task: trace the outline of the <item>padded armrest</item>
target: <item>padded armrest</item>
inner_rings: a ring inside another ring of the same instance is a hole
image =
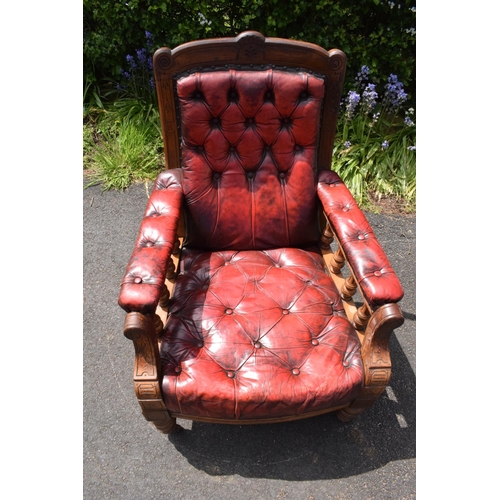
[[[345,185],[337,174],[331,171],[323,171],[319,174],[318,185],[318,195],[331,227],[335,234],[344,252],[346,258],[366,300],[372,305],[376,306],[401,300],[404,293],[400,283],[369,223]]]
[[[169,258],[172,254],[177,238],[176,233],[179,221],[183,199],[180,169],[173,169],[161,173],[157,178],[146,208],[137,239],[122,282],[118,303],[127,312],[135,311],[145,314],[154,313],[163,289]]]

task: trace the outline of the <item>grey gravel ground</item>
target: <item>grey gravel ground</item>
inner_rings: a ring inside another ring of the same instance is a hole
[[[102,192],[98,185],[83,190],[84,263],[83,352],[83,434],[83,497],[87,500],[178,500],[341,499],[416,499],[416,348],[416,302],[415,298],[416,222],[414,217],[366,214],[405,289],[405,297],[400,303],[406,321],[391,338],[393,373],[389,389],[372,408],[350,423],[342,423],[331,414],[301,421],[261,426],[228,426],[178,421],[186,430],[173,436],[162,435],[144,419],[135,398],[132,381],[133,345],[122,333],[125,314],[117,305],[119,286],[133,246],[151,186],[140,184],[121,192]]]

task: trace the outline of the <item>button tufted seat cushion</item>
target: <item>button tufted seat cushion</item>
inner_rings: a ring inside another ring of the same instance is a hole
[[[211,252],[184,249],[175,290],[169,306],[169,319],[162,334],[160,350],[164,372],[163,385],[165,405],[174,414],[225,419],[257,419],[271,415],[275,417],[294,416],[333,408],[357,397],[363,390],[363,370],[357,334],[346,318],[338,292],[324,267],[322,256],[316,249],[280,248],[260,251],[227,251]]]

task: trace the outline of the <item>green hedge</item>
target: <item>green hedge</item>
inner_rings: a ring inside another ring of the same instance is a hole
[[[256,30],[267,36],[274,36],[309,41],[328,49],[341,48],[348,56],[347,88],[353,82],[362,65],[369,66],[373,81],[383,82],[389,74],[397,75],[413,101],[415,97],[415,25],[416,21],[415,0],[320,0],[313,2],[302,0],[220,0],[216,1],[182,0],[84,0],[84,76],[87,88],[100,89],[106,80],[119,81],[121,68],[126,67],[126,57],[145,47],[151,52],[162,46],[174,47],[191,40],[234,35],[246,30]]]

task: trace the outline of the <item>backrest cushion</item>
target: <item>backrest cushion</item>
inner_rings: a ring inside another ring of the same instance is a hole
[[[317,214],[316,181],[316,158],[324,85],[323,79],[305,71],[293,71],[270,68],[265,70],[227,69],[219,71],[201,71],[178,77],[176,89],[180,116],[183,180],[183,187],[186,203],[186,245],[194,248],[242,250],[305,246],[318,241],[319,232]]]

